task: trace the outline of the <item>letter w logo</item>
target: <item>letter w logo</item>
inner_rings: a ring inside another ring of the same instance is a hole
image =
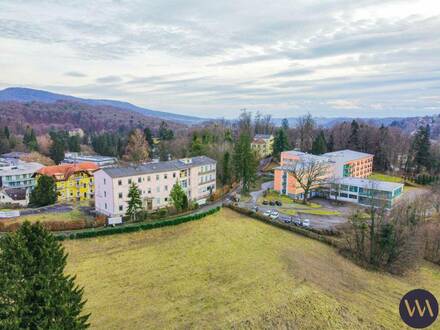
[[[421,307],[418,299],[415,299],[415,306],[413,307],[410,306],[410,304],[406,298],[405,301],[405,305],[409,315],[412,318],[414,316],[416,309],[417,309],[419,316],[422,317],[424,316],[426,309],[427,309],[430,316],[433,317],[434,317],[434,313],[433,312],[430,304],[428,300],[426,298],[423,308]]]

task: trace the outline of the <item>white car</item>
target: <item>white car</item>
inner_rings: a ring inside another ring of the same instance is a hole
[[[275,219],[277,219],[279,217],[279,213],[277,211],[273,210],[270,212],[270,218]]]
[[[302,226],[305,227],[310,227],[310,220],[308,219],[304,219],[302,222]]]
[[[267,210],[262,214],[267,217],[271,216],[272,212],[269,210]]]

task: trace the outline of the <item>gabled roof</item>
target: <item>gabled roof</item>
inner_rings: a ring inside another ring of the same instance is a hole
[[[90,162],[83,162],[85,163],[73,164],[64,164],[60,165],[48,166],[42,168],[37,172],[38,174],[50,176],[57,180],[63,181],[68,179],[72,174],[79,172],[87,172],[91,173],[99,169],[99,166],[94,163]]]
[[[22,187],[20,188],[6,188],[3,190],[4,194],[5,194],[13,200],[15,201],[26,200],[27,190],[27,189]]]

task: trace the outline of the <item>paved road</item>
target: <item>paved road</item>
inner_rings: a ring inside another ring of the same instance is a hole
[[[252,199],[251,201],[256,204],[259,197],[268,189],[273,189],[273,181],[268,181],[270,182],[266,182],[262,183],[261,188],[260,190],[256,191],[250,193]]]
[[[51,205],[38,208],[20,210],[20,215],[28,215],[44,213],[52,212],[53,213],[63,213],[71,211],[73,209],[72,205],[64,204],[54,204],[56,205]]]

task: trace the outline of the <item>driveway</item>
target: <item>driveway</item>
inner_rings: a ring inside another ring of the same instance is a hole
[[[261,189],[257,191],[251,192],[250,193],[252,199],[250,200],[255,204],[256,204],[259,197],[268,189],[273,189],[273,181],[270,181],[262,183],[261,188]]]

